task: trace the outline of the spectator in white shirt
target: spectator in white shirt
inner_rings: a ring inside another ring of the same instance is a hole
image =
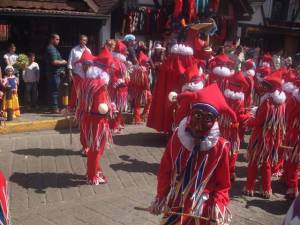
[[[90,52],[91,52],[89,48],[86,46],[88,41],[88,39],[86,35],[80,35],[79,38],[79,45],[76,46],[71,50],[68,61],[68,68],[69,80],[72,81],[73,81],[71,85],[70,101],[70,105],[75,105],[77,95],[76,92],[76,84],[75,80],[76,80],[74,69],[76,70],[75,65],[74,65],[76,61],[78,61],[81,57],[84,51],[87,50]]]
[[[38,95],[38,84],[40,77],[40,71],[39,66],[35,61],[35,54],[33,53],[29,53],[29,63],[25,70],[23,72],[23,79],[25,83],[25,96],[26,104],[28,108],[33,107],[31,108],[36,108]]]
[[[86,46],[88,41],[88,39],[86,35],[80,35],[79,40],[79,45],[78,45],[73,48],[72,49],[69,55],[68,63],[67,67],[68,65],[69,76],[72,77],[72,70],[73,72],[75,62],[79,60],[81,57],[84,50],[89,50],[87,51],[91,52],[89,48]]]
[[[9,65],[13,66],[16,62],[18,57],[16,53],[14,52],[16,52],[16,48],[15,44],[11,43],[9,46],[8,50],[10,51],[3,56],[4,59],[7,67]]]

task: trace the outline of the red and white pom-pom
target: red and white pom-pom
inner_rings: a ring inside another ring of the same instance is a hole
[[[176,98],[178,94],[175,92],[170,92],[168,96],[169,101],[171,102],[175,102],[176,100]]]
[[[106,103],[103,103],[99,104],[98,110],[100,114],[106,114],[108,111],[108,105]]]

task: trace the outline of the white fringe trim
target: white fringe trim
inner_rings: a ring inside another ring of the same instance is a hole
[[[182,92],[187,91],[196,91],[202,89],[204,87],[204,83],[201,81],[197,82],[193,82],[185,84],[182,87]]]
[[[171,51],[172,54],[189,55],[192,56],[194,53],[192,48],[188,46],[181,44],[176,44],[172,46]]]
[[[267,93],[261,97],[261,102],[260,104],[264,103],[263,102],[269,98],[272,98],[273,101],[278,104],[283,104],[286,100],[286,96],[284,92],[282,91],[277,90],[272,93]]]
[[[228,89],[227,88],[224,92],[224,94],[227,98],[235,100],[244,100],[244,93],[242,92],[235,92]]]

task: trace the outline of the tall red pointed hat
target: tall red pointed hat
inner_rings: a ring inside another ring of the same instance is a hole
[[[271,74],[271,68],[266,66],[262,66],[258,68],[257,68],[256,72],[261,74],[262,78],[263,77],[267,76]]]
[[[240,87],[243,91],[247,91],[249,89],[249,85],[246,79],[245,78],[245,77],[241,71],[238,71],[234,73],[234,75],[229,78],[229,83],[230,87],[232,85],[238,87]]]
[[[97,58],[88,51],[89,50],[84,50],[84,52],[82,54],[81,58],[79,60],[75,62],[75,64],[80,63],[93,63],[96,59]]]
[[[262,61],[267,62],[272,62],[273,60],[272,55],[269,53],[267,53],[263,55],[262,60]]]
[[[194,81],[198,81],[201,80],[202,76],[199,75],[199,70],[197,64],[193,64],[192,66],[188,67],[185,71],[183,75],[184,75],[184,79],[185,83],[190,83]]]
[[[255,63],[253,59],[250,59],[246,60],[243,66],[244,66],[245,70],[255,69]]]
[[[192,108],[200,108],[210,112],[214,115],[217,116],[221,114],[227,114],[232,118],[233,122],[237,123],[237,117],[235,113],[228,105],[224,97],[217,84],[213,84],[206,87],[195,92],[186,92],[182,93],[177,96],[177,100],[178,102],[185,101],[190,101],[192,106]]]
[[[292,70],[291,70],[287,71],[287,72],[283,74],[283,78],[285,82],[293,82],[295,81],[297,76],[296,71]]]
[[[282,88],[283,80],[282,78],[283,74],[281,70],[278,70],[269,75],[265,77],[264,76],[264,81],[271,85],[275,88],[281,90]]]
[[[141,51],[140,50],[138,57],[138,61],[140,65],[144,65],[149,61],[149,57]]]
[[[127,50],[127,46],[120,40],[117,40],[116,45],[114,51],[122,54],[125,54]]]
[[[100,62],[100,63],[105,65],[107,66],[111,65],[114,61],[113,55],[112,54],[107,47],[104,47],[100,52],[96,58],[96,61]]]
[[[234,63],[227,55],[222,53],[222,54],[217,55],[214,59],[215,65],[216,66],[226,66],[233,65]]]

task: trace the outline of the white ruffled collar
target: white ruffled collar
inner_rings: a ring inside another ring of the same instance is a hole
[[[293,91],[293,95],[300,104],[300,92],[299,88],[297,88]]]
[[[82,66],[81,64],[76,64],[73,69],[74,73],[75,73],[81,77],[83,79],[97,79],[99,78],[104,80],[106,85],[109,81],[109,75],[102,69],[96,66],[90,66],[86,72],[83,71]]]
[[[199,82],[193,82],[184,84],[182,87],[182,92],[187,91],[196,91],[202,89],[203,89],[204,85],[205,84],[201,81],[197,81]]]
[[[244,93],[242,92],[235,92],[229,89],[226,89],[224,92],[224,94],[227,98],[235,100],[244,100]]]
[[[122,62],[126,62],[127,59],[126,56],[120,53],[116,52],[112,52],[113,57],[117,58],[118,59]]]
[[[286,100],[286,96],[284,92],[282,91],[277,90],[272,93],[268,93],[264,94],[261,98],[261,103],[259,104],[261,104],[266,100],[269,98],[272,98],[273,101],[278,104],[283,104]]]
[[[180,123],[178,128],[178,132],[177,134],[180,141],[183,146],[190,151],[192,151],[195,145],[195,138],[191,136],[191,134],[187,131],[186,130],[187,117],[185,117]],[[217,143],[219,138],[219,134],[220,134],[218,122],[215,122],[209,133],[201,143],[200,146],[200,151],[208,151],[214,147]]]
[[[283,90],[288,93],[293,93],[293,92],[296,88],[296,86],[291,82],[287,82],[283,84]]]

